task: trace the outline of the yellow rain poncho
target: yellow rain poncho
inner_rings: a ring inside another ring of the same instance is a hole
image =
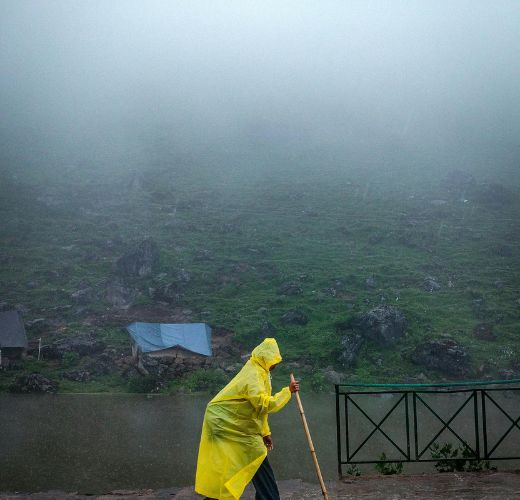
[[[269,435],[268,414],[277,412],[287,404],[292,396],[287,386],[272,397],[269,369],[282,360],[275,338],[267,338],[254,349],[250,358],[238,374],[211,400],[206,409],[202,430],[197,466],[195,490],[200,494],[221,500],[239,499],[246,486],[251,480],[266,457],[267,450],[262,437]]]

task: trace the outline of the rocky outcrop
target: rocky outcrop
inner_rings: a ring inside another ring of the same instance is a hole
[[[91,303],[95,297],[94,290],[90,287],[86,287],[76,291],[71,294],[71,298],[76,304],[83,305]]]
[[[411,359],[414,363],[429,369],[437,370],[451,376],[462,378],[468,375],[470,358],[465,348],[454,340],[446,338],[446,339],[431,340],[423,343],[417,346],[411,355]]]
[[[355,333],[365,338],[373,341],[380,346],[391,346],[404,336],[407,323],[404,315],[398,308],[391,306],[384,305],[375,308],[361,315],[352,322],[352,327]]]
[[[422,286],[424,290],[431,293],[436,292],[441,290],[441,286],[438,281],[438,280],[434,277],[429,276],[424,279]]]
[[[126,286],[120,281],[116,280],[108,284],[105,291],[105,298],[113,307],[121,309],[128,309],[133,303],[137,295],[135,291],[130,288]]]
[[[118,274],[125,276],[136,276],[140,277],[147,276],[155,272],[159,264],[159,248],[153,239],[147,238],[141,242],[133,249],[123,255],[116,261],[115,268]]]
[[[55,353],[55,357],[63,357],[64,353],[73,352],[81,356],[93,355],[94,354],[99,353],[105,349],[105,344],[89,334],[83,334],[81,335],[68,337],[54,341],[50,348]]]
[[[338,360],[343,367],[348,369],[354,367],[359,353],[364,343],[365,339],[361,335],[353,333],[349,333],[342,338],[340,344],[340,354]]]
[[[31,373],[30,375],[17,377],[14,382],[9,388],[9,391],[15,393],[52,393],[56,392],[58,388],[58,384],[45,377],[38,373]]]

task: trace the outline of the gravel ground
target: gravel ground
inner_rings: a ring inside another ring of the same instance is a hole
[[[330,499],[356,500],[360,499],[381,500],[421,499],[428,500],[507,500],[520,499],[520,471],[505,472],[455,473],[391,476],[364,476],[341,481],[329,481],[327,485]],[[99,496],[86,496],[73,493],[55,492],[48,492],[24,494],[18,493],[0,493],[0,500],[20,499],[57,500],[85,500],[89,499],[106,500],[132,499],[151,500],[199,500],[203,498],[194,493],[193,487],[156,490],[145,490],[133,491],[122,490]],[[322,495],[318,485],[305,483],[300,480],[279,481],[282,500],[321,499]],[[248,486],[242,500],[254,500],[254,490]]]

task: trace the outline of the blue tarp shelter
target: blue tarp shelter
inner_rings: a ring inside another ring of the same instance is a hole
[[[171,324],[149,323],[136,322],[127,326],[127,330],[141,352],[146,353],[153,352],[175,347],[180,347],[189,351],[207,356],[212,356],[211,343],[211,328],[204,323],[180,324]]]

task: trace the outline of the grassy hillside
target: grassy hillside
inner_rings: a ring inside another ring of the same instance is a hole
[[[478,176],[470,184],[442,174],[412,178],[394,173],[337,175],[327,170],[317,174],[306,170],[245,176],[237,169],[198,175],[186,169],[151,168],[141,174],[88,177],[79,170],[66,171],[59,181],[42,178],[28,182],[5,174],[1,188],[0,274],[3,308],[21,305],[27,323],[40,317],[53,323],[52,338],[93,332],[117,353],[128,354],[128,339],[116,322],[97,324],[94,317],[111,315],[113,310],[106,300],[102,289],[114,274],[114,262],[130,245],[151,236],[160,247],[160,268],[151,276],[130,280],[129,284],[138,291],[134,304],[152,308],[158,301],[148,290],[169,279],[179,281],[178,298],[167,306],[183,311],[190,320],[207,322],[215,327],[230,331],[245,351],[267,335],[276,337],[286,359],[316,386],[321,386],[323,369],[330,366],[354,381],[438,380],[447,376],[412,363],[408,354],[422,341],[450,336],[466,348],[471,360],[471,378],[520,375],[520,274],[519,191],[517,182],[494,184]],[[341,339],[351,319],[382,303],[400,307],[408,321],[407,335],[393,348],[381,348],[369,342],[363,347],[356,366],[345,370],[337,363]],[[0,371],[0,387],[5,390],[15,376],[35,370],[59,381],[61,373],[82,360],[36,362],[30,359],[20,369]],[[61,391],[128,390],[128,381],[117,372],[96,377],[88,383],[61,381]],[[301,309],[309,318],[306,325],[284,325],[280,318],[290,309]],[[473,331],[481,323],[491,325],[497,340],[480,340]],[[87,287],[95,291],[87,302],[71,299],[73,293]],[[430,292],[423,282],[433,277],[441,288]],[[288,282],[300,290],[294,296],[283,291]],[[39,338],[38,330],[28,328],[29,338]]]

